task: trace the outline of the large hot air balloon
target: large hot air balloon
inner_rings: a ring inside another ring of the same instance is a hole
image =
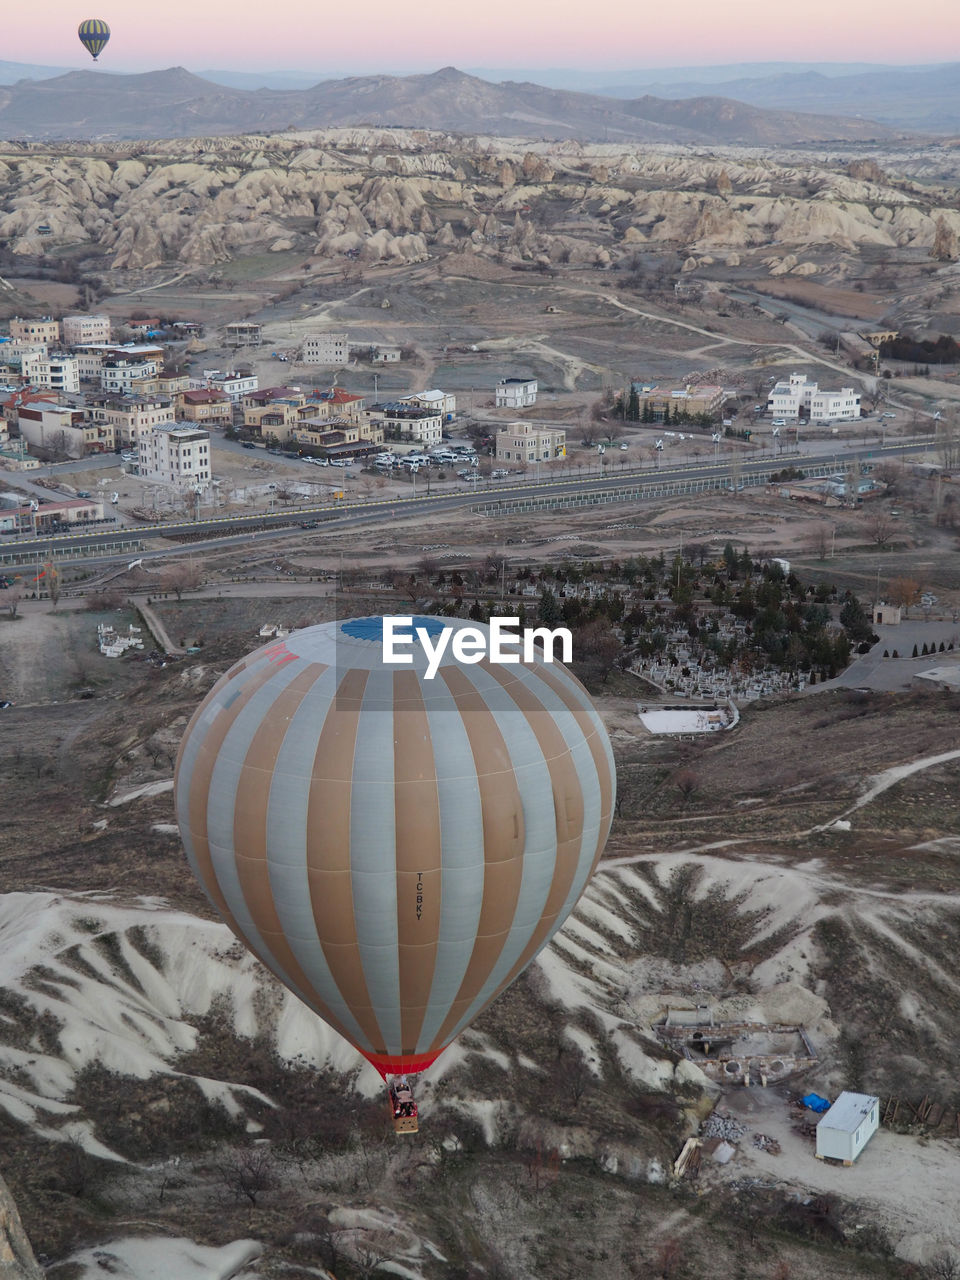
[[[289,989],[360,1051],[386,1078],[400,1076],[393,1115],[410,1115],[404,1076],[422,1071],[520,974],[563,923],[584,890],[609,834],[616,779],[609,739],[585,689],[561,664],[535,659],[515,666],[455,657],[449,643],[431,679],[424,649],[411,644],[409,666],[385,663],[382,617],[332,622],[300,631],[249,654],[222,677],[195,712],[180,747],[175,774],[176,813],[189,862],[215,908],[238,937]],[[430,637],[476,624],[454,619],[414,618]]]
[[[96,62],[110,37],[110,29],[105,21],[98,19],[87,19],[80,23],[77,36]]]

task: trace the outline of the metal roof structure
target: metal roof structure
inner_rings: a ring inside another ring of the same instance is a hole
[[[818,1122],[818,1126],[850,1133],[855,1132],[879,1101],[877,1096],[845,1091],[841,1093],[834,1103]]]

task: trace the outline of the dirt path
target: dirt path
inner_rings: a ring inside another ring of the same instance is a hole
[[[812,1141],[794,1133],[785,1100],[778,1091],[751,1088],[729,1093],[721,1103],[748,1125],[748,1133],[741,1142],[735,1159],[723,1167],[708,1165],[707,1185],[748,1177],[818,1193],[837,1193],[870,1209],[893,1240],[898,1257],[926,1264],[947,1248],[960,1248],[960,1231],[956,1211],[956,1188],[960,1183],[960,1143],[897,1134],[880,1128],[853,1166],[845,1169],[815,1159]],[[752,1146],[752,1132],[761,1132],[781,1143],[782,1152],[778,1157]]]

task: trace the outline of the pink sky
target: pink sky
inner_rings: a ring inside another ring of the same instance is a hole
[[[649,5],[630,0],[598,0],[584,7],[533,0],[487,0],[473,6],[435,0],[404,4],[386,0],[324,6],[304,0],[279,0],[255,6],[232,0],[169,0],[153,6],[107,3],[79,9],[75,0],[49,0],[44,5],[6,5],[2,59],[56,65],[82,65],[86,57],[76,40],[76,27],[83,18],[102,17],[112,28],[112,40],[101,58],[102,69],[146,70],[165,67],[257,69],[309,68],[324,72],[428,70],[442,66],[622,68],[671,67],[757,61],[867,61],[895,63],[943,62],[960,57],[943,34],[956,29],[956,7],[943,0],[930,0],[922,7],[922,21],[911,22],[892,0],[810,0],[793,6],[769,0],[738,0],[724,5],[712,0],[690,0],[684,5]]]

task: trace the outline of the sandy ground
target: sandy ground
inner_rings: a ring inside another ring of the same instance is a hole
[[[779,1091],[750,1088],[727,1093],[719,1103],[749,1125],[735,1157],[726,1167],[705,1162],[703,1180],[706,1188],[715,1182],[756,1178],[815,1194],[833,1192],[863,1204],[865,1216],[879,1221],[895,1243],[897,1256],[913,1262],[927,1262],[948,1247],[960,1250],[960,1230],[956,1210],[957,1188],[960,1183],[960,1143],[939,1139],[925,1139],[894,1133],[881,1127],[852,1168],[834,1165],[815,1159],[813,1140],[794,1133],[785,1097]],[[781,1143],[782,1153],[778,1157],[752,1146],[752,1134],[760,1131]]]

